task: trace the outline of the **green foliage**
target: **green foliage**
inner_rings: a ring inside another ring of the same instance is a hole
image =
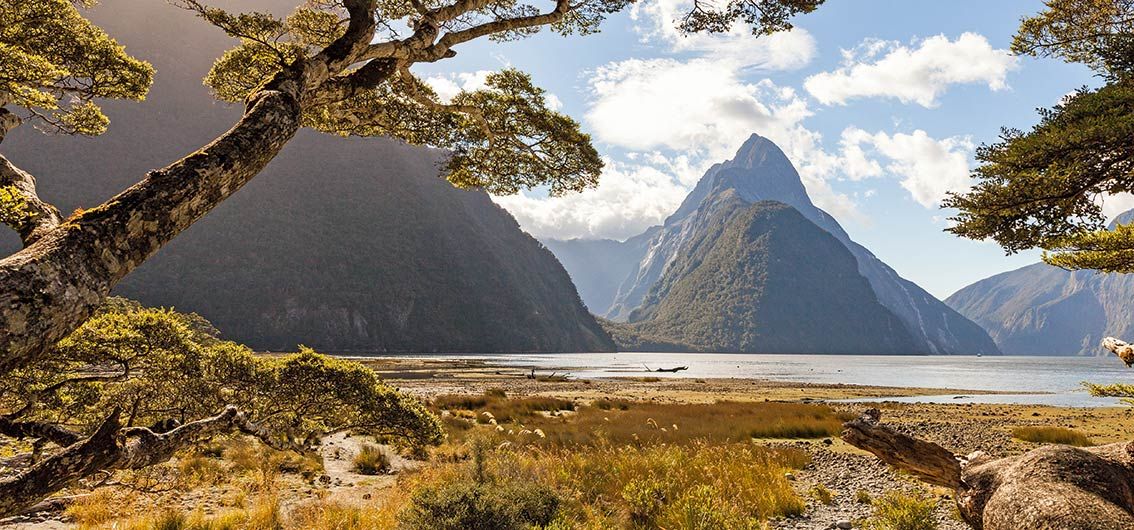
[[[409,505],[398,515],[399,527],[406,530],[526,530],[532,527],[542,527],[551,523],[559,507],[560,500],[556,493],[545,485],[535,481],[495,480],[489,477],[466,476],[451,482],[424,485],[415,490]]]
[[[1134,237],[1129,229],[1121,228],[1110,234],[1104,231],[1099,198],[1134,190],[1134,89],[1134,3],[1124,0],[1053,0],[1046,3],[1046,10],[1023,20],[1011,48],[1017,53],[1060,58],[1089,65],[1108,81],[1101,89],[1082,88],[1051,109],[1040,109],[1040,122],[1029,131],[1005,129],[999,142],[980,147],[976,156],[981,164],[973,175],[979,182],[970,192],[950,195],[943,206],[960,209],[951,232],[973,239],[993,239],[1009,252],[1039,247],[1053,252],[1043,258],[1050,264],[1072,269],[1087,268],[1118,272],[1134,272]]]
[[[655,351],[645,348],[670,344],[687,344],[685,351],[781,353],[871,353],[900,354],[915,351],[914,340],[898,318],[878,302],[867,280],[859,274],[856,260],[843,244],[790,206],[770,200],[751,204],[729,191],[716,194],[702,204],[685,253],[676,256],[629,317],[629,323],[607,327],[622,350]],[[629,344],[623,342],[628,336],[634,340]]]
[[[874,501],[875,512],[872,518],[864,524],[863,528],[867,530],[936,530],[938,526],[934,513],[937,503],[932,499],[909,495],[898,492],[890,492]]]
[[[792,29],[791,19],[798,14],[810,13],[819,7],[825,0],[758,0],[754,1],[732,0],[718,5],[718,4],[695,0],[693,9],[682,19],[680,27],[683,31],[690,32],[706,31],[713,32],[728,32],[738,20],[752,27],[752,34],[769,34],[779,31]]]
[[[1084,382],[1083,384],[1091,395],[1097,397],[1114,397],[1121,398],[1124,403],[1134,406],[1134,384],[1115,384],[1103,385]]]
[[[1017,439],[1035,443],[1072,445],[1077,447],[1092,446],[1095,444],[1085,435],[1081,432],[1071,429],[1059,427],[1019,427],[1012,430],[1012,436]]]
[[[24,108],[30,117],[49,127],[53,131],[71,134],[97,135],[105,131],[109,120],[93,100],[97,98],[139,100],[144,98],[153,80],[153,69],[148,63],[129,56],[119,44],[81,15],[78,7],[88,7],[94,2],[74,2],[70,0],[37,0],[33,1],[6,1],[0,4],[0,105],[9,104]]]
[[[1067,266],[1096,266],[1113,270],[1128,270],[1122,255],[1130,252],[1130,231],[1122,230],[1110,235],[1100,233],[1104,219],[1098,201],[1099,196],[1134,190],[1134,160],[1129,155],[1134,149],[1134,80],[1110,84],[1097,90],[1082,90],[1052,109],[1041,111],[1041,121],[1030,131],[1006,130],[1000,142],[980,147],[976,155],[982,165],[974,172],[979,181],[970,193],[950,196],[944,205],[962,210],[954,219],[958,223],[949,230],[959,235],[976,239],[992,238],[1010,252],[1039,247],[1061,252],[1048,258],[1054,263]]]
[[[0,224],[11,226],[21,226],[28,217],[27,204],[26,200],[22,194],[13,186],[0,186]]]
[[[346,426],[376,435],[396,437],[410,444],[436,444],[441,438],[440,423],[419,402],[386,386],[372,371],[356,363],[327,357],[305,348],[298,353],[276,357],[259,356],[243,345],[218,340],[211,327],[197,315],[184,315],[170,310],[141,308],[133,304],[115,301],[58,344],[48,361],[6,375],[0,388],[0,410],[23,411],[26,418],[94,428],[112,408],[123,407],[126,420],[133,425],[149,425],[171,417],[183,423],[215,414],[227,405],[236,405],[267,430],[289,436],[309,436]]]
[[[1070,62],[1084,63],[1100,73],[1111,78],[1127,76],[1134,72],[1134,5],[1128,0],[1047,0],[1046,10],[1034,16],[1023,19],[1011,47],[1014,53],[1045,57],[1058,57]]]

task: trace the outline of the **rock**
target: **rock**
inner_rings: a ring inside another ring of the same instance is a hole
[[[845,520],[840,520],[835,523],[835,528],[842,530],[849,530],[853,528],[852,522],[844,519]]]
[[[790,473],[785,473],[785,478],[790,481],[794,481],[796,478],[794,474],[789,472]]]
[[[362,499],[366,500],[370,500],[372,498],[372,494],[368,493],[367,493],[362,496]]]

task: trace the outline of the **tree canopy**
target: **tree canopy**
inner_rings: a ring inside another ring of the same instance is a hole
[[[49,131],[71,134],[98,135],[106,130],[109,120],[98,105],[96,99],[143,100],[152,82],[154,71],[149,64],[127,54],[124,48],[102,30],[82,16],[79,9],[93,6],[95,0],[38,0],[34,1],[7,1],[0,5],[0,108],[9,105],[23,109],[22,115],[0,110],[0,138],[21,121],[30,120]]]
[[[1134,2],[1127,0],[1052,0],[1045,11],[1023,20],[1011,47],[1015,53],[1058,58],[1087,65],[1105,82],[1100,88],[1079,88],[1051,109],[1039,109],[1040,121],[1030,130],[1004,129],[998,142],[978,148],[977,159],[981,164],[973,173],[978,182],[970,192],[951,195],[944,205],[960,209],[951,232],[974,239],[993,239],[1011,253],[1036,247],[1049,251],[1044,260],[1069,269],[1087,268],[1113,272],[1134,272],[1134,230],[1127,226],[1106,232],[1100,201],[1109,195],[1134,192],[1134,59]]]

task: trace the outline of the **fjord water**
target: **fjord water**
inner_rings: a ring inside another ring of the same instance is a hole
[[[446,356],[450,358],[472,359],[519,369],[535,367],[542,372],[553,370],[578,378],[636,377],[645,376],[692,378],[746,378],[798,382],[847,384],[1009,392],[995,395],[954,394],[883,399],[912,402],[967,403],[1016,403],[1079,407],[1120,405],[1117,399],[1092,397],[1083,390],[1081,383],[1134,383],[1134,369],[1128,369],[1115,357],[985,356],[803,355],[638,353],[599,354],[580,353],[576,354],[507,354]],[[676,373],[646,373],[645,365],[652,369],[688,366],[688,370]]]

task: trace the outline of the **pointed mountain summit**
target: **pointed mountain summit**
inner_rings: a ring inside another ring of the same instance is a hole
[[[910,353],[931,354],[996,354],[999,350],[985,331],[913,283],[903,278],[864,247],[854,242],[834,218],[811,203],[798,173],[786,156],[772,141],[755,134],[747,139],[732,159],[712,166],[677,210],[659,227],[652,229],[645,243],[642,236],[631,239],[636,249],[641,248],[636,264],[627,268],[625,255],[618,265],[595,255],[578,264],[570,256],[586,245],[580,242],[557,242],[548,244],[566,265],[571,277],[590,276],[606,269],[623,278],[608,305],[604,297],[589,293],[583,299],[591,311],[618,322],[636,320],[651,291],[678,260],[692,252],[691,242],[698,241],[699,219],[716,197],[727,193],[748,204],[764,201],[775,201],[790,206],[806,219],[835,238],[853,256],[858,272],[868,283],[877,302],[900,320],[911,339]]]

